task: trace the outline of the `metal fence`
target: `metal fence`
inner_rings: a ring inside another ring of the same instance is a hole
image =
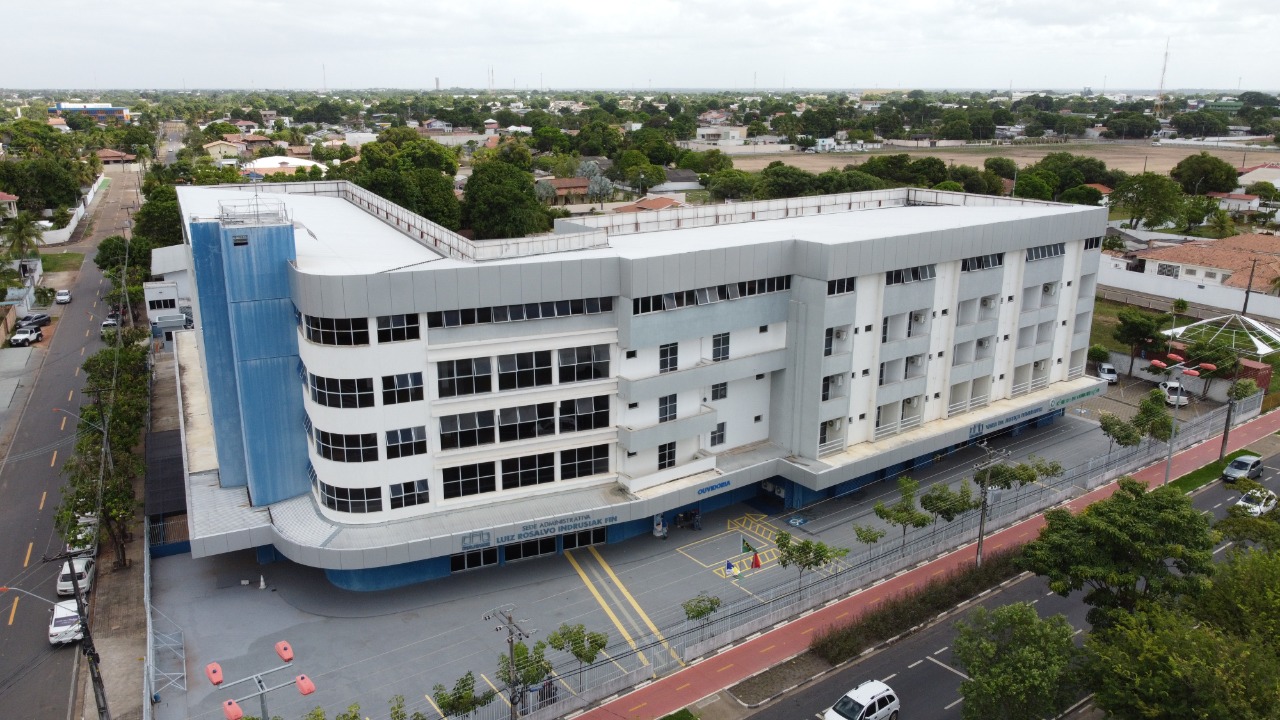
[[[752,596],[723,604],[710,618],[690,622],[678,604],[650,616],[659,631],[605,648],[604,660],[584,667],[572,660],[555,665],[553,674],[563,685],[553,694],[539,688],[518,704],[517,713],[532,720],[552,720],[605,699],[639,683],[678,670],[688,662],[748,636],[780,625],[800,614],[836,600],[900,570],[918,565],[977,538],[978,514],[971,512],[954,520],[886,538],[865,550],[853,553],[820,571],[782,578],[770,588],[752,589]],[[1009,490],[993,490],[989,506],[988,532],[996,531],[1166,457],[1168,445],[1145,440],[1136,447],[1115,449],[1107,454],[1065,469],[1059,476]],[[1173,451],[1184,449],[1220,433],[1225,423],[1225,406],[1179,425]],[[499,698],[471,715],[476,720],[503,720],[512,714],[509,703]],[[1256,415],[1261,407],[1261,393],[1237,403],[1234,420],[1237,424]]]
[[[157,528],[144,518],[144,547],[142,552],[144,576],[144,600],[146,612],[146,654],[143,681],[142,720],[153,720],[152,705],[169,689],[186,692],[186,665],[184,637],[181,628],[152,604],[151,547]],[[163,537],[163,526],[158,534]]]

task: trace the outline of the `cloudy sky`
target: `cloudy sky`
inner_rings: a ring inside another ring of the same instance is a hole
[[[1166,38],[1170,43],[1167,88],[1280,89],[1275,39],[1280,29],[1279,2],[1228,3],[1215,0],[1144,0],[1140,2],[1057,0],[648,0],[633,3],[610,0],[290,0],[132,0],[128,2],[40,0],[22,4],[20,25],[5,34],[6,71],[0,74],[0,86],[24,88],[296,88],[435,87],[486,87],[491,66],[497,88],[894,88],[1153,89],[1158,86]]]

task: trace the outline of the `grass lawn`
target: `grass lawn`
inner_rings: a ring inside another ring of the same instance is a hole
[[[1127,353],[1130,349],[1112,338],[1113,331],[1119,326],[1118,314],[1120,310],[1129,306],[1125,304],[1102,299],[1096,297],[1094,307],[1090,338],[1090,345],[1102,345],[1113,351]]]
[[[79,269],[84,259],[83,253],[75,253],[66,252],[58,253],[42,254],[41,259],[45,273],[58,272],[75,271]]]
[[[698,720],[696,715],[686,708],[666,716],[660,720]]]
[[[1245,450],[1239,450],[1234,452],[1227,454],[1224,460],[1214,462],[1199,469],[1171,481],[1170,485],[1185,493],[1205,485],[1221,477],[1223,469],[1234,459],[1238,456],[1255,453]]]
[[[708,190],[693,190],[686,192],[686,202],[689,204],[700,205],[709,204],[711,200]]]

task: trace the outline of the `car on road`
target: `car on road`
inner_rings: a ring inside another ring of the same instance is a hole
[[[1263,471],[1263,462],[1260,457],[1251,455],[1242,455],[1233,459],[1223,470],[1222,476],[1223,482],[1234,482],[1242,478],[1259,479]]]
[[[70,290],[64,289],[56,291],[55,300],[56,304],[67,304],[72,302],[72,294]]]
[[[117,318],[109,317],[101,321],[100,332],[103,338],[105,338],[108,331],[116,331],[119,327],[119,321]]]
[[[1100,379],[1104,379],[1110,384],[1114,384],[1118,382],[1118,374],[1115,366],[1109,363],[1100,363],[1098,367],[1098,375]]]
[[[61,596],[74,594],[75,585],[73,585],[72,570],[73,566],[76,574],[75,582],[78,586],[81,593],[87,593],[91,588],[94,576],[95,560],[91,558],[77,557],[63,563],[56,585],[56,593]]]
[[[29,314],[22,317],[15,323],[15,327],[19,328],[28,327],[39,327],[48,326],[51,322],[51,317],[47,314],[38,313],[36,314]]]
[[[1275,508],[1277,503],[1277,496],[1273,491],[1263,488],[1255,488],[1244,495],[1236,504],[1251,516],[1256,517],[1266,514]]]
[[[870,680],[849,691],[824,713],[823,720],[898,720],[900,709],[900,702],[893,690],[885,683],[875,680]]]
[[[1190,400],[1190,395],[1180,383],[1171,381],[1166,381],[1159,383],[1158,387],[1163,393],[1166,404],[1178,407],[1189,405]]]
[[[76,600],[72,599],[56,603],[51,610],[50,615],[48,639],[51,645],[62,645],[83,639],[83,629],[80,622]]]
[[[43,334],[39,327],[24,327],[16,330],[10,338],[10,344],[14,346],[28,346],[33,343],[43,340]]]

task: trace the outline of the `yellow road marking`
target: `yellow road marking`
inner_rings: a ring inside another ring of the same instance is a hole
[[[685,666],[684,662],[670,647],[665,638],[606,562],[593,545],[589,545],[587,549],[591,552],[604,570],[638,614],[642,621],[659,640],[681,667]]]
[[[577,696],[577,694],[569,684],[569,683],[564,680],[564,678],[553,670],[552,669],[551,675],[573,695]]]
[[[61,422],[60,427],[60,431],[64,431],[67,418],[66,416],[63,416]]]
[[[43,509],[47,495],[47,491],[41,493],[42,494],[38,510],[43,510]]]
[[[633,712],[647,705],[647,703],[641,703],[641,704],[633,707],[629,709],[629,712]]]
[[[684,683],[686,684],[680,686],[676,688],[676,692],[682,690],[691,686],[691,683]]]
[[[627,672],[626,668],[619,663],[606,652],[603,648],[600,653],[607,659],[624,672]]]
[[[430,695],[424,695],[425,698],[431,705],[440,716],[442,720],[444,720],[445,716],[433,699]]]
[[[15,595],[8,621],[8,625],[12,626],[15,618],[16,613],[16,609],[18,605],[19,596]]]
[[[58,452],[56,449],[53,453],[51,460],[50,467],[54,467],[56,462]]]
[[[77,366],[74,371],[73,376],[74,377],[78,377],[79,372],[81,367]]]
[[[68,397],[68,402],[72,401],[74,390],[69,390]]]
[[[624,639],[639,655],[644,665],[649,664],[646,657],[642,654],[634,640],[591,581],[574,556],[571,551],[565,551],[564,555],[581,578],[588,590],[595,598],[610,619],[619,630]]]
[[[85,337],[89,337],[90,335],[90,329],[86,329],[85,336]]]
[[[730,664],[724,666],[718,669],[717,672],[722,672],[734,667],[734,664],[730,663]]]
[[[25,556],[24,561],[23,567],[26,568],[29,564],[30,557],[33,549],[33,542],[29,542],[28,548]]]
[[[843,614],[838,615],[836,619],[840,619],[846,617],[851,613],[847,612],[841,613]]]
[[[482,677],[500,699],[510,707],[510,702],[489,679],[484,673],[480,673]]]
[[[809,634],[815,631],[817,629],[815,628],[810,628],[805,630],[800,634]]]
[[[775,648],[777,646],[775,645],[771,645],[759,651],[759,653],[764,653],[769,651]]]
[[[80,351],[81,356],[84,356],[86,348],[84,347],[82,347]],[[87,332],[86,335],[87,337]]]

